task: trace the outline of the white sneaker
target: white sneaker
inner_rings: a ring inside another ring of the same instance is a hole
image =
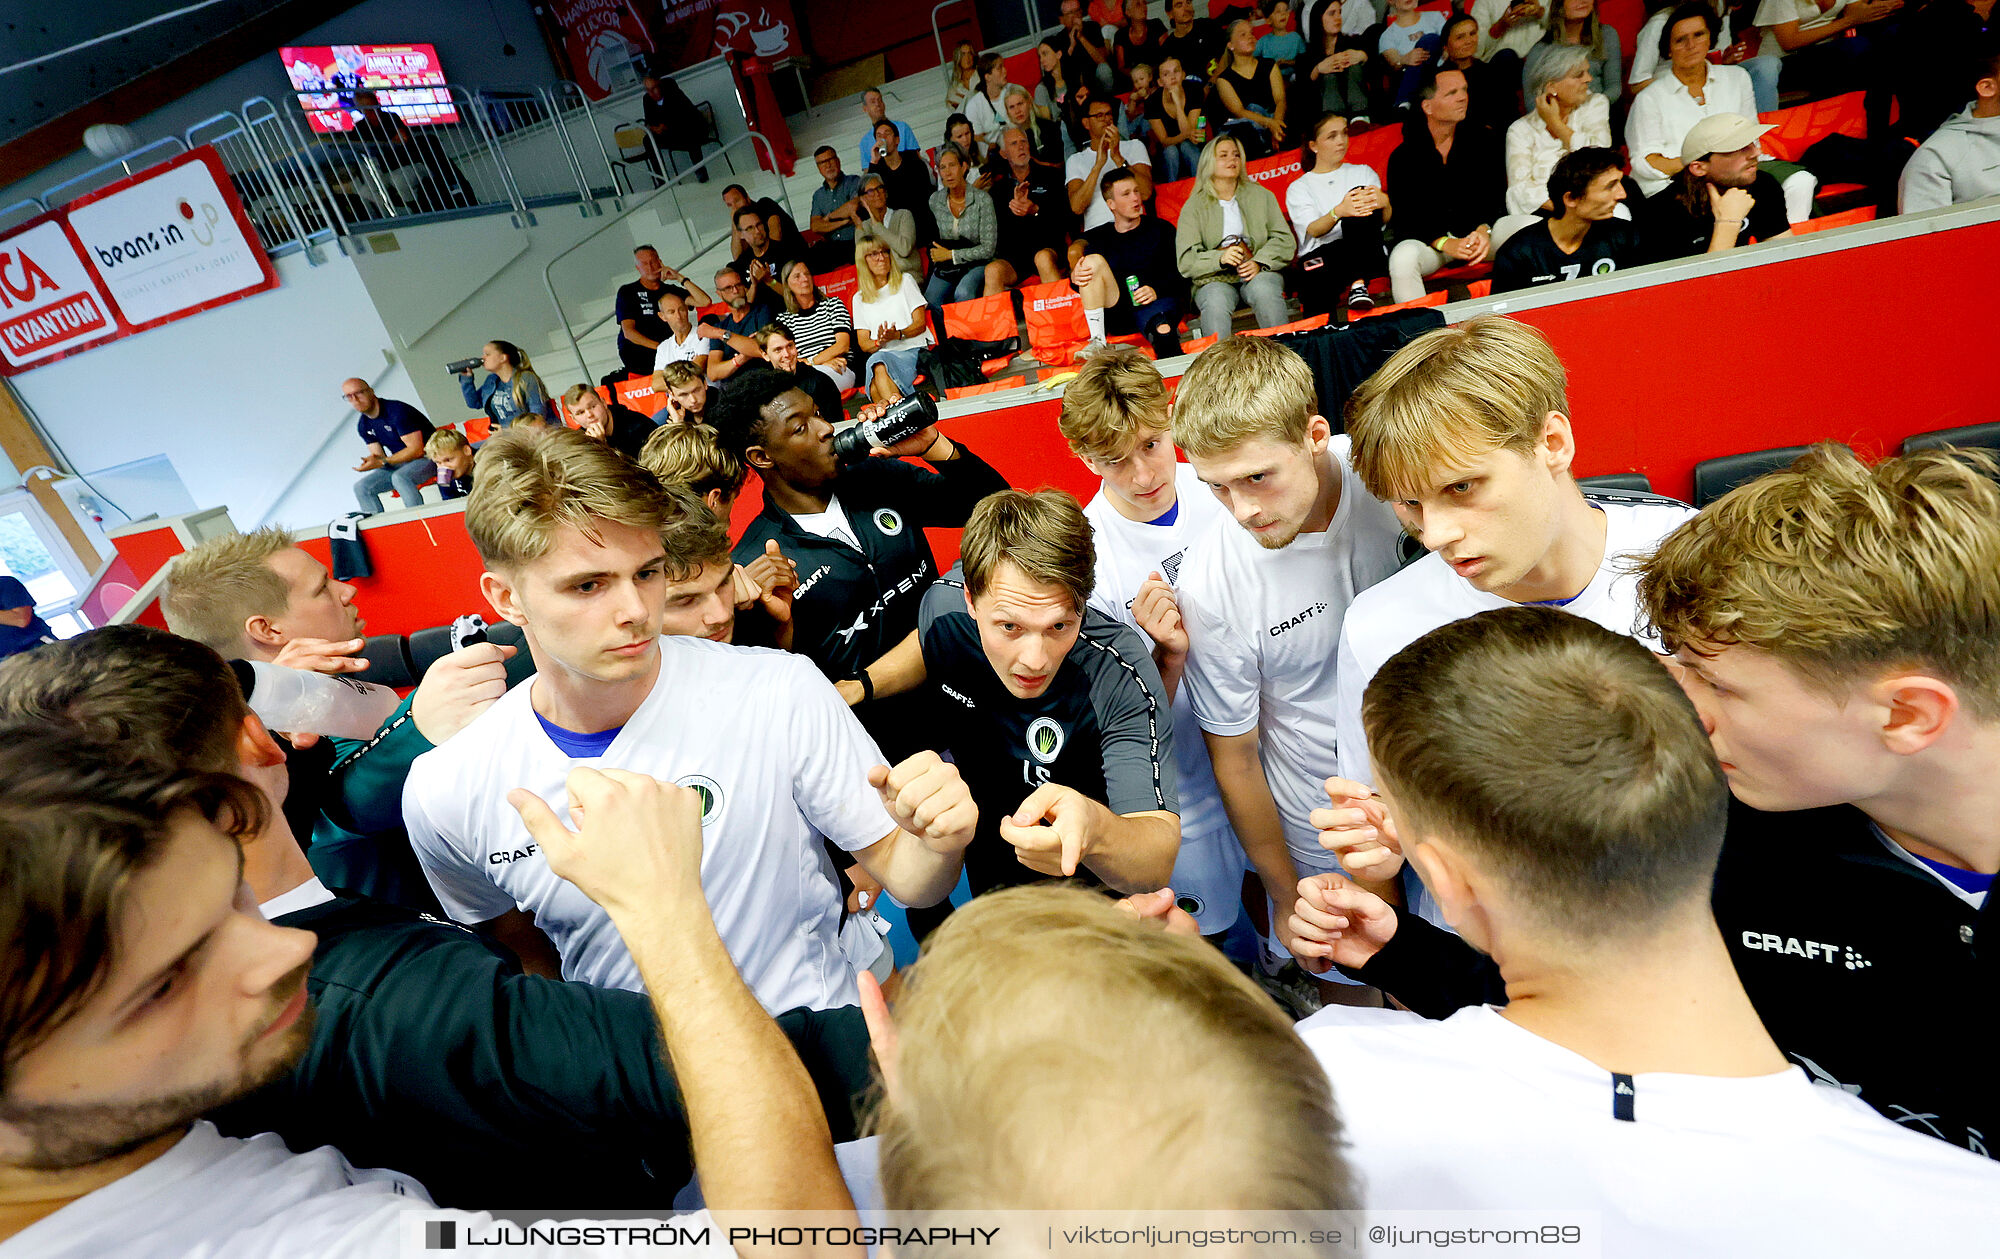
[[[1081,362],[1104,352],[1110,348],[1107,342],[1100,338],[1093,338],[1077,350],[1074,355],[1075,360]]]

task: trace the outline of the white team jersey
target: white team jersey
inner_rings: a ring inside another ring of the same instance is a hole
[[[836,691],[804,657],[686,637],[660,638],[661,672],[651,692],[601,757],[573,760],[553,744],[529,703],[535,678],[521,683],[447,743],[417,758],[409,776],[403,806],[411,842],[445,910],[463,923],[486,922],[518,907],[530,913],[561,955],[565,979],[642,991],[638,972],[610,918],[574,885],[554,875],[505,795],[516,785],[534,791],[564,817],[567,773],[579,766],[620,768],[699,789],[709,802],[703,816],[702,883],[719,933],[748,986],[770,1012],[856,1004],[855,974],[837,942],[840,902],[820,834],[848,852],[875,844],[895,828],[865,774],[882,756]]]
[[[1349,438],[1340,434],[1332,439],[1333,460],[1344,478],[1340,502],[1330,527],[1322,533],[1302,534],[1283,550],[1266,550],[1226,513],[1194,546],[1182,568],[1179,602],[1190,632],[1191,650],[1182,684],[1203,730],[1224,736],[1259,731],[1261,759],[1295,862],[1310,872],[1334,870],[1334,856],[1320,846],[1308,815],[1328,802],[1322,782],[1336,770],[1336,651],[1342,622],[1357,594],[1395,573],[1401,528],[1389,507],[1370,496],[1349,464]]]
[[[1089,605],[1139,631],[1130,606],[1141,584],[1156,571],[1178,590],[1180,573],[1193,542],[1228,514],[1187,463],[1176,464],[1177,519],[1170,525],[1143,523],[1123,517],[1101,489],[1083,511],[1093,527],[1096,557],[1094,591]],[[1182,836],[1204,835],[1227,826],[1200,726],[1195,720],[1186,687],[1182,686],[1173,704]]]
[[[1339,776],[1371,784],[1373,780],[1361,717],[1362,701],[1368,684],[1380,667],[1400,650],[1432,630],[1483,611],[1517,605],[1499,596],[1481,591],[1453,571],[1440,555],[1431,553],[1355,599],[1339,639],[1339,699],[1337,725]],[[1607,516],[1605,557],[1587,588],[1561,609],[1620,633],[1640,634],[1635,560],[1650,555],[1665,536],[1694,514],[1681,504],[1654,503],[1598,503]],[[1653,637],[1648,629],[1640,641]]]
[[[1620,1259],[1767,1259],[1771,1256],[1877,1259],[1882,1255],[1955,1256],[1991,1253],[2000,1191],[2000,1164],[1898,1126],[1842,1090],[1815,1085],[1797,1066],[1768,1076],[1732,1078],[1660,1073],[1615,1078],[1588,1060],[1507,1020],[1492,1007],[1472,1007],[1443,1020],[1303,1028],[1300,1033],[1329,1076],[1351,1163],[1364,1178],[1363,1201],[1369,1210],[1536,1210],[1598,1213],[1602,1254]]]
[[[198,1121],[177,1144],[145,1166],[72,1202],[0,1244],[3,1259],[103,1259],[182,1259],[190,1255],[227,1256],[231,1259],[369,1259],[423,1251],[426,1221],[454,1221],[458,1237],[488,1236],[496,1221],[485,1213],[437,1210],[422,1186],[396,1172],[352,1167],[332,1145],[294,1155],[274,1133],[245,1139],[222,1137],[208,1121]],[[508,1255],[623,1255],[658,1252],[653,1248],[524,1245],[488,1251]],[[712,1245],[673,1252],[709,1257],[734,1255],[705,1211],[675,1221],[696,1234],[706,1226]]]

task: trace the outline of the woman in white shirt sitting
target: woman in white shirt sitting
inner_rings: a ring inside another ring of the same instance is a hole
[[[1531,111],[1509,125],[1505,138],[1507,185],[1505,203],[1508,214],[1496,223],[1492,234],[1496,251],[1512,233],[1532,224],[1539,211],[1554,211],[1547,189],[1548,177],[1563,156],[1585,147],[1613,147],[1609,99],[1594,89],[1588,46],[1574,44],[1539,45],[1529,60],[1526,89]]]
[[[885,402],[908,394],[913,388],[919,351],[935,341],[930,326],[929,311],[916,279],[901,268],[887,240],[866,230],[857,233],[855,251],[858,285],[853,307],[854,333],[865,358],[862,376],[872,400]]]
[[[1391,205],[1377,172],[1367,165],[1347,162],[1349,118],[1328,110],[1314,121],[1306,147],[1313,166],[1291,183],[1286,196],[1286,213],[1299,243],[1299,256],[1295,265],[1296,288],[1306,315],[1331,314],[1339,304],[1358,312],[1373,308],[1367,281],[1387,274],[1387,261],[1382,242],[1382,228],[1391,215]]]
[[[1737,19],[1745,15],[1740,7],[1733,7],[1723,12],[1717,42],[1720,64],[1742,67],[1751,77],[1759,113],[1775,111],[1779,106],[1778,90],[1779,64],[1777,57],[1759,54],[1767,51],[1753,22]],[[1668,20],[1677,6],[1677,0],[1648,0],[1649,15],[1635,36],[1631,60],[1627,69],[1627,88],[1633,96],[1644,90],[1666,67],[1666,54],[1661,50]],[[1754,12],[1756,0],[1742,0]]]
[[[1634,99],[1626,126],[1626,142],[1631,161],[1633,178],[1646,198],[1667,187],[1683,166],[1678,156],[1688,131],[1705,117],[1727,113],[1754,119],[1758,114],[1751,76],[1739,66],[1711,64],[1707,58],[1717,32],[1717,19],[1707,4],[1692,0],[1673,9],[1664,25],[1660,48],[1668,66]],[[1817,181],[1808,171],[1796,170],[1782,178],[1789,220],[1796,222],[1808,218]]]

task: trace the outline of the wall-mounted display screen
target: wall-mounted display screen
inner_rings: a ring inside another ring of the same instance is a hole
[[[280,52],[292,87],[298,94],[313,131],[319,133],[352,130],[357,118],[352,95],[361,88],[377,91],[380,105],[411,126],[457,122],[459,115],[444,87],[446,80],[433,45],[426,44],[350,45],[281,48]]]

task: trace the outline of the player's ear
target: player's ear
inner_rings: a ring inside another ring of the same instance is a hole
[[[482,593],[497,615],[511,623],[525,628],[527,624],[525,612],[520,602],[517,582],[514,576],[493,570],[487,570],[481,574],[479,585]]]

